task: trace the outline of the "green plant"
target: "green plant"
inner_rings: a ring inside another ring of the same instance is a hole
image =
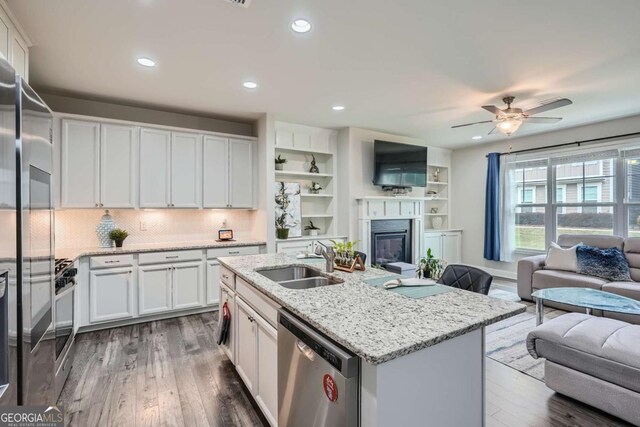
[[[281,155],[278,155],[275,159],[275,163],[278,164],[282,164],[287,163],[287,159],[286,158],[282,158]]]
[[[330,240],[336,253],[336,262],[339,264],[349,264],[353,261],[355,253],[354,247],[358,241],[349,241],[343,242],[334,240]]]
[[[128,237],[128,233],[127,231],[122,229],[117,228],[110,231],[109,236],[110,239],[116,241],[123,241]]]
[[[282,214],[276,217],[275,221],[275,225],[277,229],[286,229],[286,213],[284,212],[282,212]]]
[[[309,221],[309,225],[305,226],[305,230],[320,230],[320,228],[314,225],[312,221]]]
[[[443,268],[445,264],[442,260],[435,258],[432,252],[431,248],[428,248],[426,256],[420,259],[418,263],[418,267],[417,272],[424,278],[432,278],[437,279],[442,272]]]

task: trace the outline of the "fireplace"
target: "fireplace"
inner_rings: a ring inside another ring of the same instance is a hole
[[[373,220],[371,223],[371,264],[378,264],[384,266],[389,263],[398,262],[402,262],[411,263],[412,257],[412,228],[411,220]]]

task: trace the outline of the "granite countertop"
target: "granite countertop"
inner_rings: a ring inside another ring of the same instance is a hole
[[[232,270],[260,291],[369,363],[374,365],[383,363],[516,315],[525,311],[524,305],[458,289],[448,292],[420,299],[414,299],[366,284],[363,280],[394,275],[386,271],[370,268],[363,272],[346,273],[338,271],[329,274],[345,281],[340,284],[302,290],[287,289],[261,275],[255,269],[272,268],[294,265],[308,265],[324,271],[325,261],[296,259],[283,254],[256,255],[219,258],[220,263]]]
[[[66,248],[56,249],[55,254],[55,258],[66,258],[75,260],[83,256],[125,254],[179,250],[202,249],[232,247],[253,246],[266,245],[265,241],[245,240],[240,240],[221,242],[214,240],[203,240],[201,241],[169,242],[163,243],[131,244],[126,244],[121,248],[105,248],[95,247],[73,248]]]

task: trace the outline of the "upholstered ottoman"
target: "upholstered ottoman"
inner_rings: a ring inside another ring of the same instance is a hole
[[[579,313],[569,313],[546,322],[530,332],[527,338],[528,351],[535,358],[545,358],[545,382],[548,387],[558,392],[595,407],[636,425],[640,425],[640,325],[632,325],[618,320],[591,316]]]

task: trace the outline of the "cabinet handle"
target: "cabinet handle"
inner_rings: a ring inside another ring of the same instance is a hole
[[[229,251],[229,254],[232,255],[236,255],[240,253],[240,251]]]
[[[120,263],[120,260],[108,260],[110,261],[105,261],[105,264],[111,264]]]
[[[95,207],[98,207],[100,205],[97,203],[95,203]]]
[[[103,207],[104,206],[101,202],[100,205],[100,207]]]
[[[178,256],[167,256],[164,258],[169,259],[177,259],[180,257]]]
[[[228,280],[229,278],[229,276],[225,274],[222,274],[222,276],[223,278]]]

